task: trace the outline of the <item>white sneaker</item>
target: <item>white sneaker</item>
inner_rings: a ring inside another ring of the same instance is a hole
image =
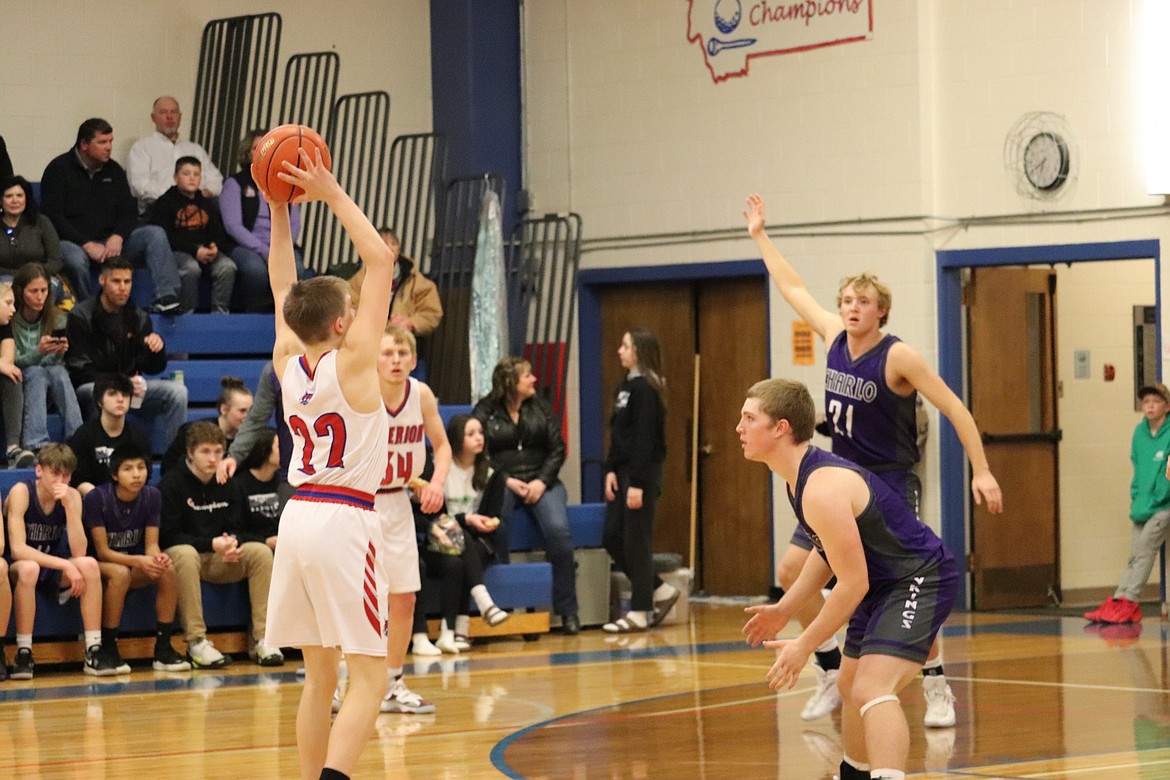
[[[817,676],[817,689],[807,701],[801,712],[801,718],[806,721],[816,720],[829,714],[841,706],[841,697],[837,685],[839,669],[824,670],[815,664],[813,666]]]
[[[257,642],[253,646],[249,654],[252,660],[258,665],[265,667],[274,667],[283,665],[285,659],[279,649],[266,646],[261,642]]]
[[[188,655],[194,668],[217,669],[228,665],[228,659],[205,637],[201,637],[188,645]]]
[[[956,715],[954,705],[955,698],[951,689],[942,675],[935,675],[923,677],[923,689],[927,706],[924,718],[924,726],[931,728],[948,728],[954,726],[956,722]]]
[[[435,705],[417,694],[409,690],[401,676],[390,687],[380,706],[380,713],[428,714],[435,712]]]

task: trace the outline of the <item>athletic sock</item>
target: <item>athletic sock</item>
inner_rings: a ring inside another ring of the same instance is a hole
[[[481,615],[485,614],[490,607],[495,605],[485,585],[480,584],[471,588],[470,594],[476,604]]]
[[[818,649],[815,653],[816,664],[826,671],[839,669],[841,664],[842,656],[839,647],[834,646],[831,650],[827,651]]]
[[[109,649],[117,646],[118,634],[118,628],[111,628],[103,627],[101,630],[101,644],[103,648]]]
[[[458,635],[469,636],[470,616],[468,615],[461,614],[456,616],[455,627],[455,633]]]
[[[165,623],[160,621],[157,626],[156,635],[155,650],[156,655],[160,648],[168,647],[172,647],[172,638],[174,631],[174,621]]]
[[[388,685],[392,686],[399,679],[403,676],[403,667],[397,667],[393,668],[387,668],[387,675]]]
[[[672,596],[677,591],[674,587],[668,583],[664,582],[656,588],[653,593],[653,599],[656,601],[662,601]]]
[[[350,776],[343,773],[337,770],[326,767],[322,769],[319,780],[350,780]]]
[[[871,771],[870,776],[871,780],[905,780],[905,773],[899,770],[887,769],[876,769]]]
[[[16,646],[18,649],[22,648],[32,650],[32,634],[18,634],[15,635]]]
[[[871,780],[867,764],[863,764],[860,766],[846,756],[844,756],[839,767],[839,780]]]
[[[98,630],[91,631],[85,629],[84,634],[85,647],[87,649],[96,645],[102,645],[102,631]]]
[[[945,674],[942,661],[941,655],[933,659],[929,660],[923,665],[923,676],[942,676]]]

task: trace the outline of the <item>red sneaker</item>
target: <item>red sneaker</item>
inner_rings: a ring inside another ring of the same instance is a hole
[[[1108,614],[1114,607],[1115,600],[1111,595],[1095,609],[1084,613],[1084,618],[1092,622],[1103,622],[1103,617]]]
[[[1142,618],[1140,605],[1123,597],[1115,599],[1111,609],[1104,610],[1100,618],[1101,622],[1114,624],[1131,623],[1140,623]]]

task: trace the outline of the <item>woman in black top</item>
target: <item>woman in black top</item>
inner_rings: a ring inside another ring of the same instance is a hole
[[[633,328],[624,334],[618,352],[622,367],[629,373],[618,390],[610,425],[611,441],[606,463],[605,492],[607,502],[603,541],[616,567],[628,576],[632,587],[631,610],[624,616],[603,626],[604,631],[615,633],[642,631],[660,622],[678,597],[677,590],[659,580],[653,572],[652,557],[654,513],[662,482],[663,464],[666,454],[664,431],[665,403],[659,344],[653,333],[643,328]]]
[[[572,635],[580,630],[575,583],[575,565],[566,508],[567,492],[558,475],[565,458],[565,445],[561,431],[561,422],[548,403],[536,395],[536,379],[527,360],[517,357],[504,357],[493,370],[492,391],[476,404],[472,414],[482,423],[493,470],[508,473],[500,517],[505,524],[517,502],[526,505],[538,523],[545,541],[546,557],[553,570],[553,608],[562,618],[563,633]]]

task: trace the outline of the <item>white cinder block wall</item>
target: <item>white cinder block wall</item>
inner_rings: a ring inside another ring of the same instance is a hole
[[[741,229],[743,197],[756,190],[767,198],[770,224],[930,215],[936,219],[898,223],[916,234],[873,238],[822,237],[779,240],[780,249],[798,266],[817,299],[830,305],[840,276],[870,268],[889,282],[895,292],[890,328],[937,365],[935,250],[1170,238],[1167,216],[1018,225],[966,224],[960,219],[1087,209],[1128,209],[1163,205],[1163,198],[1146,195],[1139,134],[1138,0],[874,0],[872,40],[752,60],[748,76],[713,84],[698,45],[686,42],[688,3],[653,0],[542,0],[524,5],[528,183],[536,211],[575,210],[585,215],[586,239],[665,232],[680,233],[678,245],[653,249],[586,251],[583,268],[733,260],[755,255],[747,236],[718,243],[686,243],[687,230]],[[1062,583],[1066,591],[1114,584],[1127,548],[1128,461],[1066,438],[1068,452],[1062,456]],[[1058,201],[1036,201],[1020,195],[1002,160],[1005,137],[1020,115],[1036,110],[1062,114],[1072,130],[1077,178]],[[1152,263],[1129,263],[1130,269],[1080,268],[1061,272],[1061,377],[1069,389],[1071,346],[1105,335],[1077,327],[1086,307],[1126,313],[1134,302],[1154,299]],[[1104,414],[1098,393],[1067,392],[1060,410],[1072,436],[1079,420],[1108,421],[1124,451],[1136,417],[1127,402]],[[788,344],[792,312],[774,292],[771,302],[772,372],[807,381],[815,396],[823,389],[823,367],[793,368]],[[1096,340],[1092,349],[1115,355],[1120,374],[1104,395],[1128,395],[1129,350],[1125,335],[1114,333],[1109,346]],[[926,460],[925,520],[938,527],[937,436],[932,436]],[[794,520],[782,499],[775,508],[776,539],[782,547]],[[1090,499],[1080,492],[1089,473],[1100,490]],[[1086,389],[1103,383],[1098,365]],[[576,477],[576,463],[569,462],[564,473]]]

